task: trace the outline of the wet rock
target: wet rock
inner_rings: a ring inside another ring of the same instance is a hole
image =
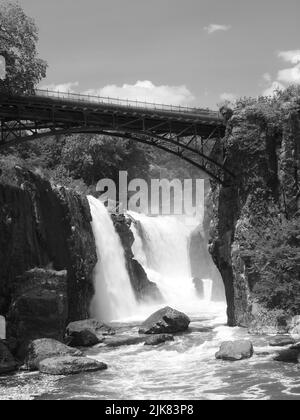
[[[297,342],[290,336],[278,336],[269,341],[269,345],[272,347],[283,347],[294,344]]]
[[[145,341],[145,337],[137,336],[130,336],[122,335],[124,336],[119,336],[108,338],[104,341],[104,344],[108,347],[117,347],[135,345],[142,343]]]
[[[89,319],[70,323],[66,328],[65,341],[68,345],[75,347],[87,347],[95,345],[102,342],[106,338],[104,337],[115,335],[115,330],[109,326],[98,321],[94,319]]]
[[[84,357],[61,356],[63,357],[57,357],[45,359],[39,363],[39,371],[42,373],[52,375],[72,375],[87,372],[94,372],[107,369],[107,365],[101,362],[91,359]]]
[[[300,342],[299,342],[290,347],[290,349],[297,350],[299,350],[300,353]]]
[[[20,167],[15,167],[15,185],[0,184],[0,313],[6,316],[12,310],[15,300],[20,298],[20,290],[23,285],[24,273],[36,267],[49,267],[58,272],[67,269],[67,319],[71,321],[88,317],[90,303],[94,293],[93,282],[93,271],[97,260],[96,247],[91,225],[92,219],[87,198],[70,189],[53,187],[48,181],[30,171]],[[21,328],[21,321],[16,320],[19,313],[19,307],[13,315],[13,330],[17,323]],[[31,298],[38,302],[37,289]],[[58,322],[58,337],[61,332],[61,326]],[[54,312],[49,319],[50,324],[55,316]],[[19,304],[24,309],[24,298]],[[30,329],[30,323],[26,323],[26,329]],[[42,336],[48,336],[47,329]],[[37,325],[39,335],[41,325]],[[33,323],[30,332],[34,333]],[[8,336],[11,336],[8,325]],[[26,310],[26,319],[29,311]]]
[[[251,342],[247,340],[241,340],[234,342],[230,341],[222,343],[221,347],[218,353],[216,353],[216,359],[228,361],[237,361],[250,358],[253,356],[254,352],[253,346]]]
[[[300,348],[299,350],[290,348],[291,349],[284,350],[278,353],[276,357],[274,359],[275,361],[289,363],[300,363]]]
[[[149,317],[142,325],[139,331],[140,334],[152,334],[177,333],[186,331],[188,329],[190,322],[188,316],[183,313],[169,307],[167,307],[158,311]]]
[[[91,347],[98,344],[102,342],[104,340],[99,339],[95,334],[88,330],[83,330],[79,332],[73,332],[72,336],[68,338],[67,343],[69,346],[74,347]]]
[[[174,341],[174,337],[172,335],[164,334],[160,334],[162,335],[158,335],[147,338],[146,342],[145,340],[145,345],[150,346],[156,346],[170,341]]]
[[[67,287],[67,271],[57,272],[52,270],[38,269],[34,269],[27,272],[22,276],[20,284],[16,292],[13,297],[10,311],[8,315],[8,328],[9,334],[20,342],[27,342],[41,338],[52,338],[58,340],[63,340],[64,335],[64,331],[68,316]]]
[[[79,357],[83,355],[81,351],[74,349],[63,344],[55,340],[51,339],[40,339],[31,342],[28,347],[25,362],[28,370],[34,371],[39,369],[40,362],[46,359],[54,357],[61,357],[68,356]]]
[[[157,302],[162,302],[164,301],[161,293],[156,284],[150,281],[143,267],[134,257],[132,249],[135,239],[131,227],[132,223],[134,223],[137,229],[141,229],[140,223],[127,216],[121,214],[117,215],[113,214],[112,219],[116,230],[120,238],[124,250],[124,254],[126,262],[126,266],[129,276],[136,297],[139,301],[151,298]]]
[[[0,340],[0,375],[12,372],[16,370],[18,366],[17,362],[15,360],[9,350],[7,346]]]

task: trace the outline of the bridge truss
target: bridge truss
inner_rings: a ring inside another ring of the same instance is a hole
[[[175,155],[203,171],[211,178],[224,185],[231,182],[235,175],[226,166],[226,152],[222,149],[220,139],[225,135],[225,126],[222,118],[219,113],[203,109],[170,106],[89,96],[43,91],[37,91],[35,95],[29,96],[10,96],[0,95],[0,121],[1,125],[0,140],[0,150],[23,142],[51,136],[66,136],[78,133],[99,134],[127,139],[152,146]]]

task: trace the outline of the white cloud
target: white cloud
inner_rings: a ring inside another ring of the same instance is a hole
[[[300,64],[297,64],[297,65],[291,68],[284,69],[279,71],[278,74],[277,78],[280,82],[288,84],[300,84]]]
[[[232,28],[231,25],[225,25],[215,24],[211,24],[206,27],[204,27],[204,29],[208,34],[212,34],[219,31],[227,31],[231,29]]]
[[[271,83],[271,86],[264,90],[263,95],[266,96],[274,96],[274,95],[278,90],[282,90],[284,89],[284,85],[283,85],[277,81],[275,81]]]
[[[79,86],[79,82],[66,82],[68,83],[58,84],[51,84],[43,86],[41,86],[41,89],[46,90],[57,92],[68,93],[66,92],[74,93],[74,88],[75,88]]]
[[[282,51],[278,53],[279,58],[281,58],[287,62],[289,62],[293,64],[297,64],[300,63],[300,50],[291,50],[289,51]]]
[[[166,85],[156,86],[150,81],[139,81],[134,84],[123,84],[123,86],[109,85],[99,89],[91,89],[86,92],[86,94],[107,97],[125,99],[143,101],[165,104],[182,105],[190,105],[195,99],[192,93],[184,85],[180,86],[170,86]]]
[[[233,93],[222,93],[220,96],[221,100],[224,101],[235,102],[237,99],[237,95]]]
[[[272,96],[277,90],[281,90],[287,87],[292,84],[300,84],[300,50],[290,50],[286,51],[282,51],[278,53],[278,57],[286,62],[291,63],[293,67],[282,69],[278,71],[277,76],[275,81],[272,81],[271,76],[267,73],[263,76],[264,80],[268,83],[268,87],[264,90],[263,95],[268,96]]]

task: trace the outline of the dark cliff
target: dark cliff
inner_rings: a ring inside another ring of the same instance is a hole
[[[122,215],[113,215],[112,217],[115,228],[121,240],[125,255],[127,269],[131,283],[137,299],[142,300],[153,299],[157,301],[162,301],[163,299],[157,285],[149,280],[145,271],[141,264],[135,259],[132,249],[134,242],[134,236],[130,228],[133,221],[129,218]]]
[[[228,317],[229,325],[239,325],[254,328],[261,323],[276,330],[284,327],[289,317],[300,312],[300,223],[299,219],[300,199],[300,93],[291,89],[278,95],[273,99],[261,98],[257,100],[246,100],[239,103],[228,123],[226,136],[223,140],[223,146],[226,151],[226,164],[236,175],[236,179],[227,187],[217,185],[213,183],[206,216],[205,226],[210,235],[210,251],[224,281],[228,305]]]
[[[19,315],[19,323],[23,315],[18,312],[20,308],[24,308],[24,300],[19,292],[25,287],[27,295],[30,288],[30,302],[37,302],[34,296],[40,295],[32,285],[37,278],[55,277],[55,281],[51,282],[51,293],[54,293],[55,285],[60,281],[65,283],[58,287],[57,294],[61,290],[65,291],[66,299],[61,300],[68,306],[61,311],[66,322],[87,318],[93,291],[92,273],[97,260],[94,238],[90,224],[91,216],[87,200],[73,191],[57,187],[52,187],[48,181],[29,171],[16,166],[15,173],[17,181],[16,185],[0,184],[0,313],[6,317],[10,312],[10,318],[16,322],[16,311]],[[38,273],[28,274],[28,270],[41,267],[44,274]],[[59,271],[66,270],[66,276],[62,275],[55,276],[52,270]],[[10,325],[9,331],[18,329],[17,325]],[[29,283],[29,289],[24,286]],[[23,302],[20,307],[17,302]]]

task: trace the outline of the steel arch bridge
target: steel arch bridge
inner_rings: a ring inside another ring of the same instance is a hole
[[[232,182],[234,175],[226,166],[226,152],[222,149],[220,139],[225,135],[225,123],[222,116],[217,112],[204,109],[130,101],[84,95],[37,90],[34,95],[0,95],[0,120],[1,124],[0,143],[0,150],[22,142],[52,136],[80,133],[100,134],[132,140],[152,146],[177,156],[205,172],[211,178],[224,185]]]

